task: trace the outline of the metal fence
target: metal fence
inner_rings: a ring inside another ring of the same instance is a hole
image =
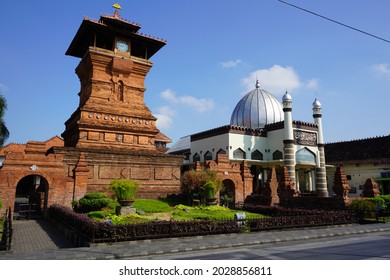
[[[9,250],[11,249],[13,230],[13,225],[11,208],[9,207],[5,214],[3,224],[3,231],[1,237],[0,246],[0,250],[10,251]]]
[[[358,219],[354,212],[342,211],[338,211],[328,215],[323,214],[295,216],[280,216],[264,218],[245,218],[245,215],[241,216],[237,215],[236,219],[220,220],[176,221],[160,221],[127,225],[113,225],[109,223],[91,223],[87,226],[71,222],[70,220],[66,223],[59,217],[53,217],[66,228],[67,235],[72,237],[73,240],[78,240],[78,246],[87,246],[84,244],[101,243],[105,243],[136,240],[165,238],[206,235],[235,233],[294,228],[335,225],[340,224],[357,223]]]

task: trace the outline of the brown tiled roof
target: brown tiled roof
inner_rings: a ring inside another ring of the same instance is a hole
[[[159,132],[155,137],[155,141],[157,141],[167,143],[171,143],[172,141],[171,139],[161,132]]]
[[[348,163],[352,164],[365,163],[390,163],[390,135],[385,136],[376,137],[358,140],[354,140],[342,142],[331,143],[325,144],[325,156],[327,164],[344,164]]]

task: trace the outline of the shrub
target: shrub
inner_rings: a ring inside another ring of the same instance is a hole
[[[374,202],[376,204],[380,204],[382,210],[390,210],[390,195],[383,195],[375,197],[371,198],[369,198],[366,200]]]
[[[93,237],[94,228],[99,224],[90,218],[85,214],[79,213],[75,213],[71,208],[56,204],[49,206],[48,213],[51,218],[61,222],[83,233],[87,237]]]
[[[359,219],[374,218],[375,218],[375,214],[374,213],[376,205],[377,204],[373,201],[369,199],[354,199],[348,207],[348,209],[350,209],[356,212],[358,216]]]
[[[84,198],[87,199],[96,199],[107,198],[106,194],[99,192],[93,192],[85,194]]]
[[[1,199],[0,200],[0,209],[1,209],[3,205]]]
[[[205,197],[209,199],[217,197],[216,196],[216,187],[214,182],[210,180],[207,180],[205,184],[202,187],[203,190],[204,188]]]
[[[93,211],[98,211],[105,207],[108,207],[111,203],[112,205],[112,200],[108,198],[105,194],[96,192],[92,192],[94,193],[88,193],[76,203],[73,203],[73,207],[76,212],[83,213],[87,213]]]
[[[140,185],[141,184],[137,181],[129,179],[113,179],[108,187],[108,189],[113,190],[115,194],[115,198],[119,200],[130,200],[135,199],[136,194],[138,189]]]
[[[105,219],[106,219],[107,216],[115,214],[115,210],[109,210],[105,211],[92,211],[88,213],[87,214],[88,217],[95,220],[99,221]]]
[[[197,171],[193,169],[187,171],[183,174],[181,182],[182,192],[187,198],[190,202],[194,193],[197,193],[199,196],[200,202],[203,203],[206,196],[204,186],[206,184],[210,185],[211,183],[214,184],[215,189],[215,193],[219,193],[223,185],[222,180],[215,171],[208,169],[202,169],[201,171]],[[215,195],[212,197],[215,198]]]

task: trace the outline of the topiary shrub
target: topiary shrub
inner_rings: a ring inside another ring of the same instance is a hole
[[[79,213],[86,213],[94,211],[98,211],[105,207],[108,207],[111,203],[112,205],[112,199],[109,199],[104,193],[94,192],[92,193],[88,193],[76,203],[73,204],[74,210]]]

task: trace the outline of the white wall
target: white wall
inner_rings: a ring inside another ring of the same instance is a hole
[[[381,172],[385,172],[385,169],[390,170],[390,164],[385,165],[363,164],[355,165],[357,164],[344,164],[342,168],[347,176],[349,175],[351,177],[348,181],[350,187],[356,187],[357,191],[357,194],[351,193],[348,197],[359,197],[362,191],[361,189],[367,179],[372,178],[376,178],[381,177]],[[329,186],[329,190],[332,191],[335,168],[327,169],[327,177]]]
[[[216,159],[216,154],[220,149],[224,149],[228,154],[229,150],[226,148],[229,147],[229,137],[227,133],[225,134],[219,135],[212,137],[195,141],[191,142],[191,149],[190,162],[193,162],[193,157],[197,152],[201,157],[201,162],[205,161],[203,155],[208,151],[210,151],[213,155],[213,159]]]

